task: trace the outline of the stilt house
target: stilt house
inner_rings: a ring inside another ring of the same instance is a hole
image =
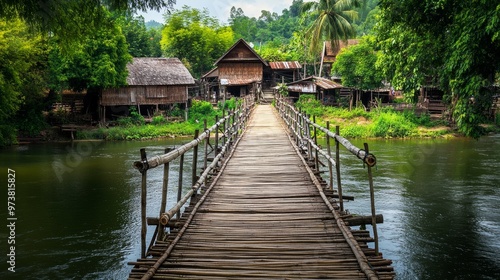
[[[178,58],[133,58],[133,61],[127,65],[128,74],[127,81],[128,85],[120,88],[105,89],[100,97],[101,116],[105,117],[106,113],[106,107],[121,106],[137,106],[140,112],[142,108],[147,110],[154,109],[158,110],[159,106],[171,104],[186,104],[188,101],[188,86],[195,84],[195,80],[188,70]]]
[[[219,87],[221,91],[225,92],[227,96],[235,96],[237,97],[249,94],[256,94],[260,92],[262,88],[263,77],[264,73],[264,68],[269,66],[267,62],[263,60],[245,40],[240,39],[223,55],[215,62],[216,68],[211,71],[202,77],[205,80],[217,77]],[[209,92],[213,92],[213,87],[205,90]]]

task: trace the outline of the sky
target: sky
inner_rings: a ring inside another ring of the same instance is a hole
[[[202,10],[204,8],[208,8],[210,16],[218,18],[221,23],[227,23],[230,13],[231,7],[241,8],[246,16],[258,18],[261,14],[261,10],[265,10],[282,14],[283,9],[288,9],[294,0],[177,0],[174,9],[180,9],[185,5]],[[144,17],[146,22],[152,20],[162,23],[164,23],[163,16],[162,16],[166,11],[164,10],[159,12],[154,11],[150,11],[146,13],[138,13]]]

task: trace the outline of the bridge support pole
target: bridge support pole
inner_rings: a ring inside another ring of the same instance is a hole
[[[328,162],[329,170],[329,185],[332,190],[334,189],[333,182],[333,169],[332,164],[329,160]],[[330,137],[327,132],[326,136],[326,140],[327,150],[329,157],[331,157],[331,150],[330,141]],[[327,130],[330,130],[330,122],[328,121],[327,120],[326,125]]]
[[[146,218],[147,196],[147,168],[141,171],[142,175],[141,186],[141,257],[144,258],[146,257],[146,239],[147,229]],[[142,163],[147,162],[147,158],[145,149],[144,148],[140,150],[141,158]]]
[[[196,183],[197,179],[197,170],[198,156],[198,152],[199,144],[197,144],[193,149],[193,154],[192,173],[192,181],[191,185],[193,185]],[[199,135],[199,130],[195,130],[194,140],[195,139],[197,139]]]
[[[335,141],[336,143],[336,164],[337,184],[339,198],[339,202],[340,210],[342,213],[344,210],[343,200],[342,195],[342,190],[340,170],[340,142],[339,142],[336,137]],[[340,130],[339,126],[336,126],[336,135],[340,135]]]
[[[179,202],[182,196],[183,178],[184,159],[184,155],[183,153],[180,157],[179,170],[178,185],[177,202]],[[180,209],[176,214],[177,219],[180,219]]]
[[[371,166],[367,163],[368,177],[370,189],[371,210],[372,214],[372,223],[375,245],[375,254],[377,255],[379,254],[378,237],[376,218],[375,202],[374,197],[374,190],[372,173]],[[367,143],[364,143],[364,146],[366,154],[369,154],[369,147]]]
[[[162,194],[160,208],[159,217],[166,211],[166,207],[168,192],[169,172],[169,168],[170,162],[166,162],[164,165],[164,173],[163,177]],[[159,222],[158,227],[158,232],[157,239],[159,242],[163,236],[164,232],[164,228]],[[166,154],[172,151],[172,148],[166,148],[165,150],[165,154]]]

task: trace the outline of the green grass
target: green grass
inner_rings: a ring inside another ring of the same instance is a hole
[[[117,119],[118,126],[107,128],[99,128],[88,130],[78,131],[76,135],[77,139],[94,139],[117,140],[134,140],[160,138],[164,137],[185,136],[194,135],[196,130],[202,131],[204,126],[204,119],[209,127],[215,123],[215,116],[222,116],[222,111],[214,109],[209,102],[194,100],[188,114],[189,118],[188,121],[180,122],[169,122],[162,116],[155,116],[152,120],[151,124],[144,124],[144,118],[133,111],[130,116]],[[227,102],[226,107],[236,106],[237,100],[231,100]]]
[[[396,111],[391,107],[383,107],[367,112],[363,108],[359,107],[349,110],[345,108],[333,107],[323,105],[311,95],[301,95],[296,105],[300,109],[307,114],[316,117],[316,122],[320,125],[325,126],[326,122],[329,121],[332,132],[335,126],[339,125],[341,135],[345,137],[354,138],[413,138],[436,137],[441,137],[450,133],[451,129],[445,126],[445,122],[441,120],[436,121],[432,121],[429,115],[425,114],[421,115],[417,115],[413,110],[408,110],[401,112]]]

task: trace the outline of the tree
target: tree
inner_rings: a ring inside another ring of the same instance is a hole
[[[138,10],[145,11],[151,9],[159,11],[162,7],[171,10],[175,0],[76,0],[72,1],[56,0],[49,0],[45,1],[35,0],[0,0],[0,17],[8,19],[12,19],[18,17],[28,22],[39,30],[50,32],[59,36],[62,43],[69,44],[95,32],[104,24],[106,24],[107,18],[102,7],[114,11],[129,11],[134,12]]]
[[[70,53],[59,47],[57,36],[53,37],[52,47],[49,56],[49,64],[52,80],[51,85],[55,87],[54,90],[62,88],[70,88],[76,91],[87,90],[86,105],[92,108],[96,107],[97,98],[102,89],[122,86],[126,84],[127,73],[126,65],[132,58],[128,52],[128,46],[125,37],[122,32],[118,22],[109,20],[112,16],[108,11],[102,12],[108,19],[109,24],[101,26],[93,35],[81,39],[82,43],[77,47],[73,48]]]
[[[480,125],[484,120],[484,111],[491,106],[492,85],[495,83],[494,78],[500,71],[500,2],[481,0],[476,1],[430,0],[380,0],[380,20],[377,26],[377,36],[383,51],[382,61],[387,73],[392,73],[392,80],[394,84],[398,83],[404,87],[415,89],[432,81],[436,82],[445,93],[459,130],[466,135],[478,138],[483,132]]]
[[[311,11],[315,18],[313,23],[308,30],[306,34],[310,34],[310,45],[309,50],[313,53],[318,53],[322,45],[323,41],[330,41],[333,46],[337,46],[340,40],[346,40],[355,36],[355,30],[351,24],[353,20],[357,19],[358,13],[352,9],[360,6],[360,0],[319,0],[319,2],[305,2],[302,7],[302,12],[306,12]]]
[[[130,55],[134,57],[151,57],[149,43],[150,39],[142,16],[135,17],[128,15],[124,16],[120,19],[120,24],[124,35],[128,44],[128,50]]]
[[[231,45],[234,39],[234,33],[230,27],[221,26],[217,19],[209,16],[207,10],[202,11],[185,6],[182,10],[174,12],[166,17],[166,23],[162,33],[161,46],[165,55],[171,57],[176,57],[186,62],[187,67],[195,77],[199,77],[212,68],[213,64]]]
[[[376,65],[378,54],[373,47],[374,45],[374,37],[366,37],[362,38],[359,44],[342,49],[340,53],[337,55],[336,60],[332,67],[332,74],[340,74],[342,78],[342,85],[349,87],[354,87],[363,90],[372,90],[380,87],[382,83],[383,77],[382,73],[377,69]]]
[[[8,145],[15,142],[17,128],[16,123],[16,117],[20,109],[27,110],[34,99],[38,100],[41,95],[43,88],[43,80],[40,79],[39,68],[43,60],[44,53],[41,42],[41,36],[30,32],[26,23],[18,18],[7,20],[0,20],[0,146]],[[39,117],[33,114],[31,115],[23,115],[22,118],[29,119]]]

